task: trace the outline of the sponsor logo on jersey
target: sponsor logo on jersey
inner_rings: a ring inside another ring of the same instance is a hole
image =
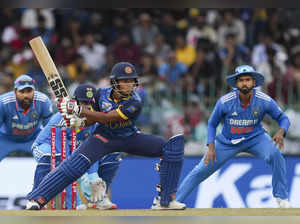
[[[234,112],[230,115],[235,116],[239,115],[236,113],[238,112]]]
[[[258,119],[253,119],[255,120],[249,119],[251,120],[235,119],[230,119],[229,122],[230,125],[243,126],[247,126],[254,125],[258,123]]]
[[[18,116],[16,115],[15,115],[11,118],[14,120],[18,120]]]
[[[32,111],[34,112],[31,112],[31,118],[35,120],[38,118],[38,113],[36,111]]]
[[[255,117],[258,117],[259,113],[258,109],[253,109],[253,111],[252,112]]]

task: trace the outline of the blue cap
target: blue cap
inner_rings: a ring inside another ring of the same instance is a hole
[[[127,62],[120,62],[116,64],[115,64],[112,69],[110,77],[110,79],[118,79],[116,80],[123,79],[131,79],[138,78],[138,75],[135,68],[131,63]]]
[[[227,77],[226,78],[227,83],[232,87],[234,88],[238,88],[236,86],[236,80],[238,76],[243,75],[251,75],[256,81],[256,85],[255,87],[262,85],[264,82],[264,76],[260,73],[255,71],[254,68],[248,65],[240,65],[242,66],[238,66],[235,70],[235,73]]]
[[[24,74],[20,75],[15,81],[14,84],[14,88],[20,91],[26,88],[31,88],[35,90],[35,85],[34,87],[35,81],[35,80],[30,77],[30,76]]]
[[[74,98],[79,101],[90,102],[95,102],[95,99],[96,91],[95,87],[89,84],[80,84],[82,85],[78,85],[74,92]]]

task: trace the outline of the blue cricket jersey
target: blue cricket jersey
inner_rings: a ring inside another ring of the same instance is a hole
[[[94,110],[106,113],[111,111],[116,110],[123,119],[119,121],[115,122],[102,123],[98,123],[95,132],[97,134],[99,134],[109,138],[109,137],[124,136],[129,136],[137,132],[138,130],[135,124],[139,114],[140,114],[142,108],[142,104],[141,99],[137,92],[133,92],[132,96],[129,97],[120,101],[113,100],[111,97],[112,87],[104,87],[106,88],[101,88],[97,91],[96,96],[96,105],[94,106]]]
[[[239,94],[238,90],[234,90],[220,98],[217,103],[208,121],[208,137],[207,144],[214,142],[216,135],[216,129],[219,123],[223,118],[224,122],[224,125],[221,133],[217,136],[217,140],[225,144],[236,144],[252,138],[265,132],[264,128],[262,127],[261,122],[266,114],[270,115],[273,119],[277,121],[280,127],[284,129],[286,134],[288,130],[290,123],[288,118],[272,98],[257,89],[253,89],[253,94],[251,98],[250,103],[245,109],[243,109],[239,98]]]
[[[62,126],[64,123],[62,116],[58,111],[57,113],[53,115],[48,123],[39,134],[33,144],[33,147],[37,145],[43,144],[46,143],[50,145],[51,143],[51,128],[54,126]],[[87,127],[78,130],[76,135],[77,137],[77,146],[81,144],[87,137],[91,135],[95,128],[95,124]],[[57,153],[60,153],[61,141],[61,135],[60,128],[56,128],[56,149]],[[72,129],[68,128],[66,129],[67,133],[67,143],[68,151],[72,143],[71,141]]]
[[[52,105],[50,99],[44,94],[38,91],[34,91],[34,95],[33,102],[28,111],[25,113],[18,103],[15,95],[14,91],[13,91],[0,95],[0,135],[6,137],[15,141],[24,142],[34,139],[41,129],[41,125],[45,126],[49,120],[52,115]]]

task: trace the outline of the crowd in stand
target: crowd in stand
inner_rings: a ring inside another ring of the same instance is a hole
[[[230,90],[224,81],[226,76],[232,74],[235,67],[241,64],[249,64],[265,75],[264,91],[279,102],[284,109],[289,109],[296,113],[300,103],[300,22],[300,9],[267,9],[263,8],[237,9],[133,9],[120,8],[116,9],[0,9],[0,93],[11,91],[14,79],[21,74],[27,73],[37,81],[39,89],[50,94],[46,80],[27,42],[32,38],[40,34],[46,44],[71,94],[78,84],[89,82],[99,87],[109,84],[108,77],[112,66],[119,61],[128,61],[138,68],[141,85],[139,91],[144,101],[145,108],[140,118],[140,125],[152,132],[170,136],[179,128],[183,128],[188,140],[196,140],[204,143],[207,118],[218,97]]]

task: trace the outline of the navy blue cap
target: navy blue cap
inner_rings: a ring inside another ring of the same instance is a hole
[[[131,63],[127,62],[120,62],[116,64],[115,64],[112,69],[110,77],[110,79],[117,79],[115,80],[122,79],[131,79],[138,78],[138,75],[135,68]]]
[[[74,98],[79,101],[92,102],[94,102],[95,101],[96,89],[95,87],[89,84],[81,84],[75,89],[74,94]]]
[[[22,90],[26,88],[31,88],[35,90],[35,85],[34,87],[35,82],[36,81],[29,76],[25,74],[20,75],[15,81],[14,84],[14,88],[20,91],[21,90]]]

